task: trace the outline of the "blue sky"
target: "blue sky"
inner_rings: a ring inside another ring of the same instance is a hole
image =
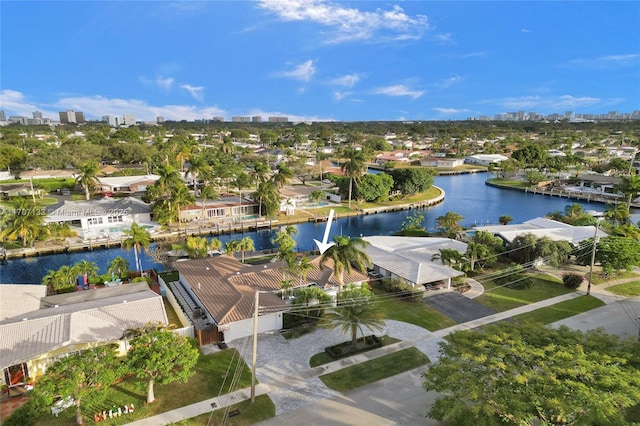
[[[134,113],[139,120],[154,120],[156,116],[190,120],[223,116],[288,116],[290,120],[332,120],[337,121],[458,119],[520,110],[548,113],[570,111],[581,113],[629,112],[640,109],[640,2],[569,2],[399,1],[395,2],[292,0],[288,1],[208,1],[198,2],[68,1],[64,2],[2,1],[1,8],[0,106],[8,115],[30,115],[36,109],[57,120],[57,112],[69,109],[84,112],[87,118]]]

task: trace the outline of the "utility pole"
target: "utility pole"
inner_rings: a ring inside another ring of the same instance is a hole
[[[251,392],[251,403],[255,402],[256,371],[257,351],[258,322],[259,302],[259,290],[256,290],[255,297],[254,305],[253,342],[252,365]]]
[[[586,295],[590,295],[592,282],[593,267],[595,262],[596,248],[598,238],[599,224],[602,217],[598,217],[596,220],[594,240],[592,249],[590,267],[589,277],[587,291]]]

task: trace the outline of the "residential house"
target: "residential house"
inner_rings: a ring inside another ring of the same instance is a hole
[[[474,227],[474,231],[486,231],[501,238],[507,243],[511,243],[516,237],[528,234],[532,234],[539,238],[545,237],[555,241],[567,241],[573,245],[577,245],[582,241],[594,237],[595,233],[595,226],[575,226],[550,219],[538,217],[527,221],[521,224],[516,224],[485,226],[478,226]],[[601,230],[599,232],[600,237],[605,237],[609,235]]]
[[[384,153],[377,154],[374,161],[377,165],[383,166],[390,162],[396,163],[406,163],[410,162],[409,154],[411,153],[403,150],[397,150],[399,151],[382,152]]]
[[[117,287],[90,290],[51,296],[41,298],[37,309],[0,321],[0,367],[3,372],[3,381],[9,388],[23,386],[28,379],[42,375],[51,364],[70,353],[84,350],[98,345],[117,343],[121,354],[126,351],[126,343],[121,340],[126,330],[141,327],[148,323],[169,324],[162,297],[150,290],[146,283],[133,283]],[[13,286],[11,300],[17,300],[24,296],[33,299],[35,295],[31,292],[21,293],[19,287],[25,286]],[[3,298],[8,292],[3,288]]]
[[[5,199],[16,197],[29,197],[36,196],[40,197],[44,192],[42,189],[34,188],[31,183],[16,183],[14,184],[4,184],[0,185],[0,198]]]
[[[94,238],[120,235],[125,229],[129,229],[134,221],[150,230],[157,225],[151,222],[151,207],[140,200],[132,197],[118,198],[105,197],[99,200],[81,201],[64,200],[46,208],[47,215],[45,219],[46,224],[52,222],[61,223],[68,222],[75,231],[85,238]]]
[[[428,157],[421,159],[421,165],[424,166],[429,167],[452,168],[464,165],[466,159],[461,158],[437,157]]]
[[[491,164],[498,164],[508,159],[506,156],[498,154],[478,154],[476,155],[469,156],[465,158],[465,163],[469,164],[473,164],[485,166],[489,166]]]
[[[366,248],[366,252],[372,260],[372,272],[383,278],[395,278],[400,279],[414,287],[439,285],[443,282],[446,289],[450,289],[453,278],[464,275],[464,273],[441,264],[439,260],[432,260],[435,255],[439,255],[441,249],[453,249],[465,254],[467,245],[463,242],[446,238],[387,236],[372,236],[362,238],[370,244]]]
[[[249,336],[253,333],[253,319],[255,308],[256,293],[259,292],[258,333],[280,330],[283,326],[283,315],[290,307],[283,298],[281,283],[287,276],[284,271],[282,261],[260,265],[245,265],[230,255],[223,255],[203,259],[189,260],[177,263],[176,268],[179,273],[179,281],[170,283],[160,282],[175,294],[187,316],[193,319],[198,339],[201,344],[229,341]],[[317,267],[308,272],[305,279],[294,280],[293,287],[316,286],[324,289],[331,295],[335,295],[339,284],[333,270],[333,265],[328,263],[323,267],[319,266],[320,256],[311,261]],[[367,276],[354,271],[344,277],[344,282],[358,284],[368,280]]]
[[[116,194],[128,194],[141,193],[146,191],[147,187],[153,185],[160,177],[157,175],[150,174],[152,175],[132,176],[104,177],[99,177],[98,179],[97,192],[110,192]]]
[[[215,200],[207,200],[204,204],[204,212],[202,201],[197,201],[190,205],[183,208],[179,213],[179,217],[182,222],[200,221],[203,220],[208,223],[214,223],[221,224],[238,222],[244,220],[256,219],[259,211],[259,204],[249,198],[243,196],[242,198],[236,195],[224,195]]]
[[[77,175],[77,170],[73,169],[66,169],[64,170],[26,170],[20,174],[20,179],[27,180],[31,179],[58,178],[75,178]]]

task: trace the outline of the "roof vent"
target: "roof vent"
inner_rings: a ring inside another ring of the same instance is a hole
[[[127,300],[123,300],[122,304],[123,303],[127,303]]]
[[[53,308],[57,308],[60,306],[57,304],[53,306],[55,307]]]
[[[27,321],[29,319],[27,318],[23,318],[23,321]]]

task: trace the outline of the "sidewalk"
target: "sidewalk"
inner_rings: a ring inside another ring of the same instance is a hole
[[[420,334],[393,344],[372,351],[336,361],[313,368],[304,369],[295,373],[280,376],[270,375],[270,380],[262,382],[256,386],[256,395],[270,394],[285,389],[302,386],[309,381],[318,380],[318,376],[337,371],[358,363],[363,362],[411,347],[416,347],[428,356],[432,362],[436,362],[439,356],[439,342],[447,335],[456,331],[471,329],[509,318],[516,315],[582,296],[583,292],[579,291],[563,295],[471,321],[434,332],[423,330]],[[214,409],[217,410],[250,398],[250,389],[246,388],[234,392],[186,406],[135,422],[129,424],[136,426],[149,426],[162,425],[212,412],[212,404],[216,404]],[[282,351],[279,358],[269,360],[276,363],[286,363],[285,356],[289,355],[286,351]],[[396,321],[388,321],[388,328],[399,327]],[[271,365],[258,368],[258,375],[262,369],[271,369]],[[399,330],[394,330],[394,334],[398,334]],[[302,360],[298,359],[294,361],[298,363]],[[302,361],[307,362],[308,358]]]

